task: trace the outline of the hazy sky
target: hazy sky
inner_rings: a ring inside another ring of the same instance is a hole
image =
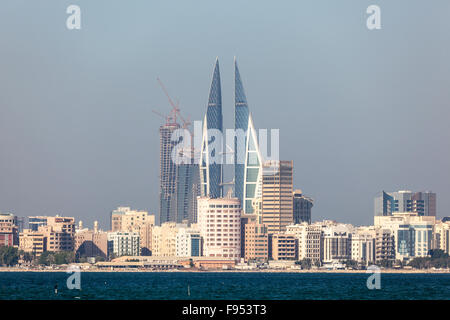
[[[103,229],[109,227],[109,211],[122,204],[158,213],[159,126],[163,121],[150,110],[169,111],[168,101],[155,80],[158,76],[163,80],[172,96],[180,100],[182,112],[193,120],[201,120],[205,112],[211,73],[216,55],[220,60],[225,128],[233,127],[233,55],[237,57],[251,112],[257,128],[280,128],[282,160],[294,160],[294,185],[315,199],[313,220],[330,219],[357,224],[372,224],[373,197],[380,190],[431,190],[437,193],[439,216],[450,215],[450,110],[450,5],[449,1],[318,0],[298,1],[203,1],[47,0],[38,1],[2,0],[0,9],[0,211],[10,211],[20,216],[61,214],[82,219],[88,227],[97,219]],[[366,9],[371,3],[381,6],[382,30],[369,31],[366,27]],[[66,7],[74,3],[81,7],[82,30],[69,31],[66,27]]]

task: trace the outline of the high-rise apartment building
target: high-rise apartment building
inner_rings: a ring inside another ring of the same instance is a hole
[[[267,226],[269,234],[283,232],[286,230],[286,226],[293,223],[293,161],[266,161],[263,166],[262,185],[262,223]]]
[[[203,248],[204,256],[211,257],[231,258],[237,260],[241,257],[241,212],[239,199],[235,198],[218,198],[198,197],[198,225],[203,241]]]
[[[223,129],[222,102],[219,63],[216,58],[209,95],[207,108],[207,112],[204,119],[202,141],[200,157],[200,170],[201,192],[202,197],[220,198],[223,194],[223,187],[222,183],[223,179],[222,154],[223,143],[222,139]]]
[[[374,198],[374,216],[387,216],[391,215],[395,212],[415,212],[422,216],[436,216],[436,194],[430,191],[422,192],[416,192],[402,190],[395,192],[388,192],[382,191]]]
[[[299,224],[304,222],[311,223],[311,210],[314,203],[313,199],[306,196],[302,194],[302,190],[295,190],[293,194],[293,216],[294,224]]]

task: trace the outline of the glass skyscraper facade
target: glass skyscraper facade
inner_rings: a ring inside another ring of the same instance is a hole
[[[202,196],[208,196],[212,198],[217,198],[222,197],[223,191],[222,179],[223,173],[222,161],[215,161],[222,157],[222,145],[223,141],[216,141],[217,136],[214,136],[211,130],[216,130],[221,133],[223,132],[222,102],[219,63],[218,59],[216,59],[209,95],[206,115],[204,120],[201,153],[200,168],[201,190]]]
[[[235,72],[235,130],[241,129],[244,133],[247,131],[248,125],[249,110],[246,97],[240,75],[236,59],[234,60]],[[245,163],[241,160],[245,159],[245,151],[238,148],[238,141],[239,137],[235,137],[234,149],[235,177],[235,196],[243,203],[244,195],[244,181]],[[246,136],[243,142],[245,149],[246,141]]]

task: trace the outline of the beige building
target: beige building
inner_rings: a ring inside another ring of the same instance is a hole
[[[256,221],[247,222],[244,226],[245,230],[244,235],[244,246],[245,250],[244,257],[245,261],[267,261],[269,257],[269,236],[267,230],[267,228],[264,224],[258,223]]]
[[[23,250],[25,252],[31,253],[33,256],[38,257],[46,250],[46,238],[43,232],[39,232],[28,229],[24,229],[20,235],[19,250]]]
[[[161,256],[165,257],[170,256],[176,256],[176,252],[177,234],[180,228],[188,228],[187,224],[178,224],[175,222],[166,222],[160,226],[156,226],[153,228],[152,251],[152,256]]]
[[[200,233],[203,239],[203,248],[204,256],[211,257],[216,257],[231,258],[237,260],[241,258],[241,214],[240,201],[236,198],[218,198],[198,197],[197,206],[198,204],[198,225],[200,229]]]
[[[292,234],[297,238],[298,242],[298,260],[306,259],[310,259],[313,263],[317,262],[321,262],[323,255],[323,235],[322,224],[318,223],[314,224],[308,224],[306,221],[300,224],[290,225],[286,227],[286,234]]]
[[[434,242],[433,232],[435,224],[436,224],[434,216],[421,216],[414,212],[395,212],[389,216],[374,216],[375,228],[389,229],[394,237],[395,255],[396,260],[406,261],[418,257],[424,257],[428,256],[430,250],[434,248]]]
[[[267,226],[269,234],[283,232],[286,230],[286,226],[293,223],[293,161],[266,161],[263,166],[262,187],[262,201],[261,205],[262,217],[262,223]]]
[[[445,221],[447,222],[438,221],[440,222],[436,223],[434,233],[435,231],[435,241],[434,248],[442,250],[448,254],[450,254],[450,221]]]
[[[95,257],[99,256],[105,258],[108,256],[108,242],[107,233],[99,230],[98,231],[97,222],[94,222],[94,230],[84,229],[80,229],[76,231],[75,238],[75,251],[77,256],[82,257]]]
[[[155,216],[150,214],[146,211],[140,210],[133,210],[129,207],[118,207],[117,209],[111,212],[111,232],[138,232],[140,239],[140,246],[142,255],[151,255],[152,241],[153,238],[152,234],[153,228],[155,225]]]
[[[298,241],[296,237],[291,234],[281,233],[271,235],[271,258],[276,261],[285,260],[298,260]]]
[[[376,232],[374,227],[359,227],[353,232],[351,239],[351,259],[366,266],[375,262],[375,252]]]

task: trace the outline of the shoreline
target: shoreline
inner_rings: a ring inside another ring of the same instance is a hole
[[[129,268],[131,269],[116,269],[112,270],[108,269],[81,269],[80,272],[101,273],[112,273],[116,272],[121,273],[131,273],[129,272],[138,273],[323,273],[346,274],[361,274],[372,273],[371,271],[365,272],[368,270],[294,270],[277,270],[273,269],[267,270],[216,270],[180,269],[158,270],[136,269]],[[418,269],[409,270],[399,269],[381,269],[381,273],[390,274],[450,274],[450,270],[440,270]],[[0,267],[0,272],[58,272],[67,273],[66,269],[53,270],[51,269],[27,269],[11,267]]]

